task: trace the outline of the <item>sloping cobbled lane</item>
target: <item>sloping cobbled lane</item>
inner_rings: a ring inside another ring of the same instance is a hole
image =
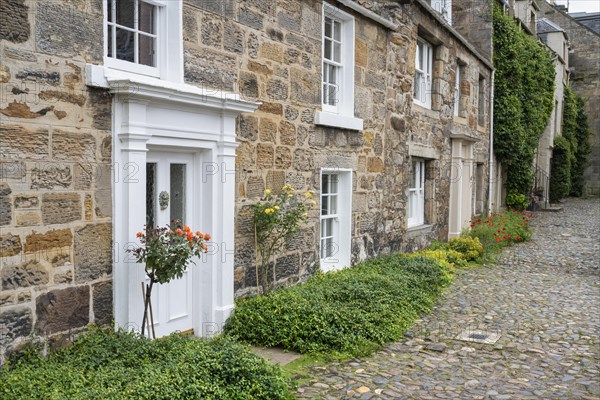
[[[332,363],[311,369],[311,381],[298,389],[298,398],[326,399],[600,399],[600,199],[569,199],[561,212],[537,212],[532,219],[534,230],[533,240],[507,249],[497,264],[459,271],[454,283],[440,300],[432,313],[417,322],[404,339],[386,346],[371,357]],[[465,334],[486,334],[491,339],[500,334],[495,344],[488,344],[457,340],[458,335]]]

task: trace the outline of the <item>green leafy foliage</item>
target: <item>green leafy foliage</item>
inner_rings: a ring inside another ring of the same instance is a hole
[[[513,244],[531,239],[530,219],[534,214],[515,210],[511,210],[501,213],[493,213],[487,218],[475,218],[471,220],[471,229],[466,235],[478,239],[482,247],[483,253],[481,254],[484,259],[498,254],[502,248],[509,246]]]
[[[590,139],[590,132],[582,98],[573,91],[570,87],[566,87],[564,95],[563,121],[562,132],[563,137],[569,142],[570,150],[569,155],[571,167],[569,176],[570,186],[570,195],[579,196],[583,195],[584,183],[583,173],[589,162],[588,157],[591,150]],[[564,171],[560,170],[559,173],[564,178]],[[562,193],[565,188],[562,187],[557,190]],[[563,183],[555,181],[559,186]]]
[[[315,191],[311,190],[301,195],[290,185],[284,185],[278,194],[273,194],[270,189],[265,189],[265,194],[258,203],[251,205],[253,213],[253,218],[257,251],[257,281],[261,284],[262,292],[266,294],[270,291],[273,282],[269,282],[268,275],[275,276],[268,271],[272,257],[283,249],[287,240],[300,228],[301,224],[308,220],[308,213],[316,203],[312,198]]]
[[[279,368],[251,353],[243,346],[228,339],[207,340],[173,335],[152,341],[134,334],[93,328],[75,342],[73,347],[45,357],[32,353],[0,369],[0,398],[16,400],[21,399],[192,399],[293,399]]]
[[[571,187],[571,164],[573,159],[570,140],[563,136],[557,136],[554,140],[553,156],[551,166],[550,184],[549,197],[551,202],[555,202],[565,197],[570,193]]]
[[[514,189],[510,189],[508,193],[506,199],[506,206],[511,209],[522,211],[527,208],[529,204],[528,197]]]
[[[550,54],[541,43],[521,30],[513,18],[503,12],[498,4],[494,3],[493,20],[493,46],[494,54],[493,61],[496,69],[494,103],[494,150],[499,162],[507,167],[507,188],[529,197],[533,176],[533,162],[539,140],[547,124],[553,108],[555,70]]]
[[[437,261],[420,256],[414,257],[397,254],[372,259],[347,269],[313,276],[304,284],[275,291],[267,295],[240,300],[225,327],[225,334],[255,345],[278,346],[303,353],[331,353],[339,355],[355,356],[368,354],[387,342],[398,339],[418,316],[430,309],[444,286],[451,283],[444,265]]]

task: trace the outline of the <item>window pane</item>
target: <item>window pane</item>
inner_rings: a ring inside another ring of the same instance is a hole
[[[414,218],[415,214],[415,209],[414,211],[415,206],[415,202],[414,198],[415,196],[414,192],[409,192],[408,205],[408,215],[409,219],[410,219]]]
[[[323,174],[322,177],[322,193],[325,194],[329,193],[329,179],[330,175],[326,174]]]
[[[153,34],[156,33],[154,23],[154,16],[155,6],[149,4],[139,0],[139,25],[138,29],[141,31]]]
[[[173,224],[174,221],[181,221],[181,225],[185,223],[185,176],[186,164],[170,164],[170,220]]]
[[[420,70],[424,69],[422,67],[422,43],[419,42],[417,46],[416,53],[416,68]]]
[[[139,53],[138,58],[139,56],[139,64],[151,66],[155,67],[155,43],[156,39],[145,35],[139,34],[139,50],[138,48]]]
[[[114,8],[111,2],[109,0],[107,7],[107,21],[109,22],[113,22],[114,20],[113,16],[114,10]]]
[[[333,59],[337,62],[341,62],[341,44],[339,43],[334,43],[334,50]]]
[[[417,100],[422,101],[422,96],[423,90],[422,85],[423,87],[423,74],[420,72],[416,72],[414,88],[414,96]]]
[[[112,37],[113,39],[113,27],[112,25],[108,25],[107,30],[108,35],[107,40],[107,55],[110,57],[114,57],[113,50],[112,41],[113,43]]]
[[[117,24],[128,27],[134,28],[134,20],[135,0],[116,0],[116,10],[117,14],[116,17]]]
[[[337,174],[333,174],[331,175],[330,176],[330,186],[331,190],[329,191],[332,193],[336,193],[337,195],[338,189],[338,176]]]
[[[329,72],[328,75],[328,79],[329,79],[328,83],[333,84],[337,84],[337,69],[339,68],[333,65],[328,65]]]
[[[326,17],[325,20],[325,31],[324,36],[330,38],[332,37],[332,32],[331,25],[332,21],[330,18]]]
[[[334,39],[337,41],[341,41],[341,23],[337,21],[334,21]]]
[[[333,106],[337,104],[337,88],[336,86],[330,85],[328,88],[328,104]]]
[[[155,227],[155,197],[156,199],[155,185],[156,163],[147,163],[146,168],[146,222],[147,226],[151,227]]]
[[[335,250],[333,240],[333,238],[328,238],[326,239],[325,240],[325,257],[330,257],[334,255],[335,254]]]
[[[416,188],[416,165],[417,163],[416,162],[412,162],[411,168],[409,172],[409,188],[414,189],[412,188]]]
[[[135,34],[130,31],[118,28],[116,30],[116,46],[117,58],[123,60],[133,62],[135,61],[134,56],[134,40]]]
[[[331,195],[330,198],[330,208],[329,213],[332,214],[337,214],[337,202],[338,196],[336,195]]]
[[[327,86],[326,84],[325,84],[323,84],[323,102],[324,104],[328,104],[327,93],[328,95]]]
[[[325,59],[330,60],[332,59],[331,52],[332,44],[331,40],[327,39],[324,39],[324,55]]]

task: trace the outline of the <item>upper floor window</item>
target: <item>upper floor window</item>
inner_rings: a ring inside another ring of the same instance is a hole
[[[450,24],[452,23],[452,0],[431,0],[431,7],[437,12]]]
[[[181,30],[182,6],[180,1],[156,0],[104,0],[105,30],[105,65],[111,68],[171,80],[180,80],[183,74],[182,50],[183,42]]]
[[[455,92],[454,115],[459,117],[462,111],[461,100],[461,83],[463,79],[464,73],[464,67],[459,61],[456,68],[455,88]]]
[[[354,16],[323,2],[322,66],[322,91],[321,96],[322,112],[317,112],[315,120],[316,124],[359,130],[363,127],[362,120],[354,117],[354,45],[355,41],[354,34]]]
[[[414,102],[427,108],[431,108],[432,71],[433,57],[433,48],[429,43],[419,38],[417,43],[416,56],[416,69],[414,87]]]
[[[485,89],[485,78],[480,74],[478,84],[478,125],[483,126],[485,125],[485,117],[486,113],[485,108],[486,108]]]

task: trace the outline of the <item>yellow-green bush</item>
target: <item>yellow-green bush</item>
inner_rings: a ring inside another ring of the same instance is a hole
[[[461,253],[451,249],[438,247],[437,249],[427,248],[408,255],[414,257],[422,256],[433,259],[437,261],[447,277],[451,278],[457,267],[466,266],[466,261]]]
[[[478,237],[463,236],[465,237],[459,237],[453,238],[449,240],[448,245],[449,249],[457,252],[462,254],[463,259],[466,261],[473,261],[479,258],[483,253],[483,246]]]

